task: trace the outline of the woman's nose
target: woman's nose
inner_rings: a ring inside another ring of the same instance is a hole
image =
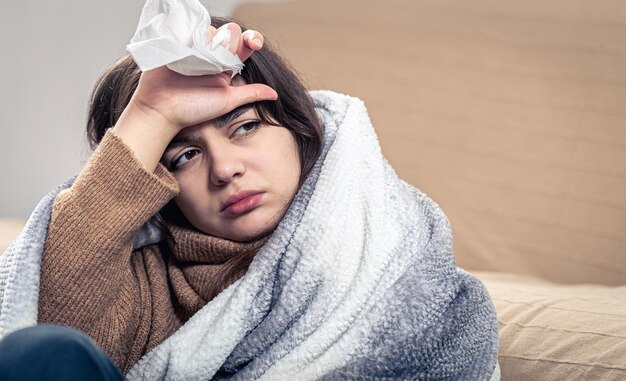
[[[209,172],[210,170],[209,176],[211,183],[216,186],[223,185],[229,183],[237,178],[242,176],[245,172],[245,166],[243,160],[236,154],[235,150],[229,150],[225,148],[214,148],[211,153]]]

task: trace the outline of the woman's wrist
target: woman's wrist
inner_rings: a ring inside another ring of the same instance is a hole
[[[155,112],[147,111],[138,106],[131,100],[114,127],[112,128],[112,132],[124,142],[133,152],[137,158],[148,172],[153,173],[157,166],[168,144],[178,134],[178,129],[167,121],[163,116]]]

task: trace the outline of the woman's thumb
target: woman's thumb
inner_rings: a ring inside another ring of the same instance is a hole
[[[234,86],[230,87],[231,91],[231,99],[234,104],[233,108],[246,104],[267,100],[276,100],[278,96],[277,92],[269,86],[262,84],[248,84],[240,86]]]

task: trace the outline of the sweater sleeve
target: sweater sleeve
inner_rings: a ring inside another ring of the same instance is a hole
[[[124,358],[130,349],[134,333],[137,310],[141,305],[140,285],[133,267],[132,248],[134,237],[144,223],[178,193],[178,185],[172,175],[160,163],[154,173],[147,172],[136,158],[130,148],[109,130],[72,186],[58,195],[54,202],[41,265],[39,316],[39,322],[59,324],[75,327],[92,336],[101,347],[123,368]],[[131,343],[122,342],[129,339]]]

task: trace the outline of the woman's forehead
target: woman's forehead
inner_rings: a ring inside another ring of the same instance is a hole
[[[200,135],[199,130],[208,127],[206,126],[213,127],[220,129],[227,126],[240,118],[258,118],[258,114],[254,104],[246,104],[236,108],[233,110],[223,115],[212,120],[182,129],[170,143],[167,148],[167,150],[171,149],[175,146],[183,145],[182,142],[191,143],[191,142],[200,140]]]

